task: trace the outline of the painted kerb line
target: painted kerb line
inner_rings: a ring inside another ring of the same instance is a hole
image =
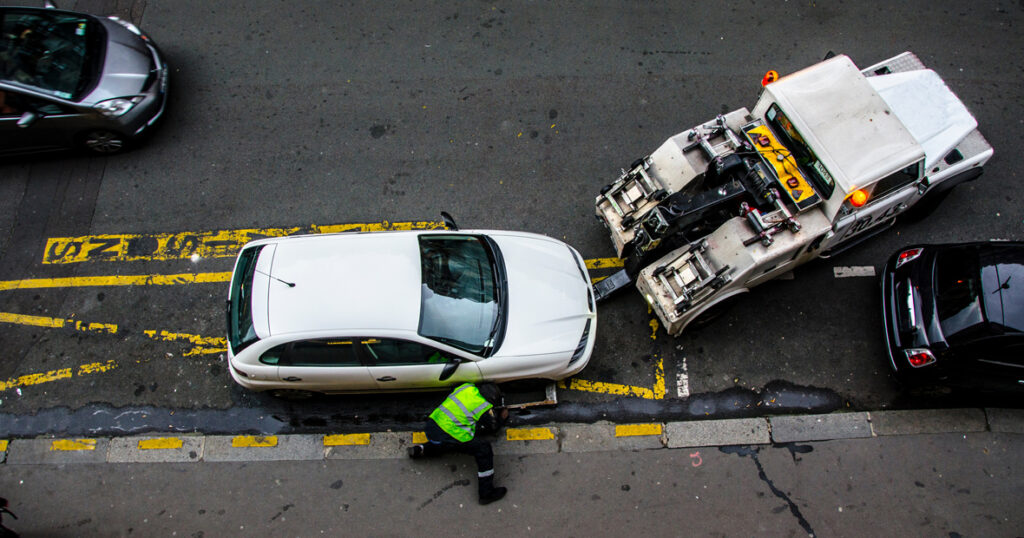
[[[48,264],[66,264],[90,261],[152,261],[182,259],[197,256],[203,258],[235,257],[243,245],[254,240],[300,234],[319,234],[355,231],[374,231],[428,229],[439,229],[444,227],[443,222],[430,221],[404,222],[381,221],[374,223],[358,223],[281,228],[259,228],[193,232],[146,234],[117,234],[48,238],[41,263]]]
[[[65,439],[63,440],[54,440],[51,444],[50,451],[66,451],[95,450],[97,443],[97,439]]]
[[[555,440],[554,432],[549,428],[540,427],[542,428],[508,428],[506,431],[506,440],[511,441],[548,440]]]
[[[323,438],[323,442],[324,446],[360,446],[369,445],[371,440],[371,434],[367,433],[363,433],[361,434],[341,434],[325,435]]]
[[[165,437],[163,438],[147,439],[138,441],[137,446],[139,450],[157,450],[178,449],[182,448],[184,442],[181,438],[169,437]]]
[[[276,436],[250,436],[240,435],[232,438],[231,446],[235,448],[265,448],[276,447],[278,443],[278,440]]]
[[[615,430],[615,437],[648,436],[654,436],[662,434],[663,429],[661,424],[629,424],[627,425],[616,425]]]

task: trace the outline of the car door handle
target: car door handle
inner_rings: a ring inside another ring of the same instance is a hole
[[[291,382],[301,381],[302,379],[297,377],[291,376],[290,377],[286,377],[281,380]]]
[[[395,381],[396,379],[395,377],[389,376],[385,376],[383,377],[377,378],[377,381],[386,382],[391,381]]]

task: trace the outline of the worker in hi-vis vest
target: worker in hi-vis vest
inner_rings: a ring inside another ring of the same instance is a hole
[[[468,382],[457,387],[430,415],[425,427],[427,443],[410,446],[407,451],[412,459],[452,452],[472,454],[477,461],[479,502],[484,505],[501,499],[507,492],[506,487],[494,487],[493,451],[490,442],[480,439],[476,433],[493,433],[507,420],[508,412],[503,406],[503,400],[500,389],[492,382],[478,386]]]

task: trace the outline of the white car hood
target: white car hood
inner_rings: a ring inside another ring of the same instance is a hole
[[[592,316],[588,291],[591,282],[583,278],[573,253],[565,244],[540,235],[498,232],[487,232],[499,246],[506,268],[508,280],[508,315],[505,337],[495,356],[524,356],[558,352],[572,352],[579,343],[587,319]]]

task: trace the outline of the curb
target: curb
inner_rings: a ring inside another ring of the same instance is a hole
[[[698,421],[632,424],[597,423],[593,424],[553,424],[549,426],[505,429],[503,436],[493,443],[495,455],[515,455],[609,451],[628,451],[738,445],[758,445],[921,434],[994,432],[1024,435],[1024,409],[967,409],[858,412]],[[385,459],[406,458],[406,446],[425,441],[424,433],[416,431],[388,432],[347,434],[251,435],[153,435],[124,437],[55,439],[51,438],[0,440],[0,463],[7,465],[93,463],[167,463],[289,461],[339,459]]]

